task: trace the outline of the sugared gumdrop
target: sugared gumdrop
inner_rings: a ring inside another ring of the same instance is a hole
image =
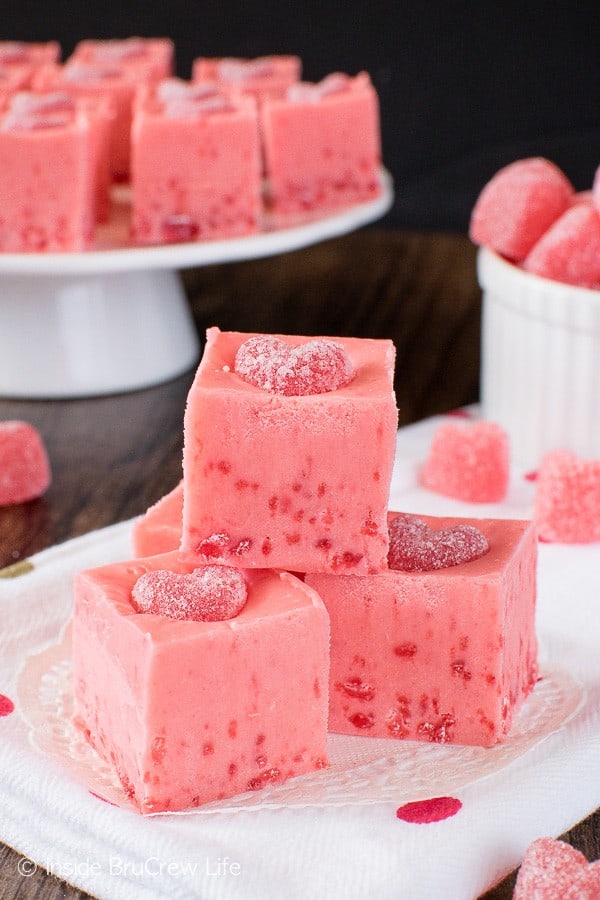
[[[595,289],[600,287],[600,213],[593,206],[580,203],[567,210],[548,230],[533,247],[523,261],[523,268],[530,273],[553,280],[577,286]]]
[[[483,188],[474,206],[471,216],[469,234],[475,244],[487,246],[514,262],[522,261],[536,242],[571,204],[575,192],[573,186],[562,171],[549,160],[539,157],[534,157],[516,161],[500,169]]]
[[[280,338],[270,335],[260,335],[247,339],[238,349],[235,360],[235,372],[247,382],[269,392],[289,396],[312,395],[336,390],[349,384],[355,374],[355,370],[344,348],[336,342],[323,338],[314,339],[292,347]]]
[[[419,473],[420,484],[428,489],[467,502],[500,502],[507,494],[510,471],[510,452],[507,432],[498,424],[483,420],[468,422],[454,421],[440,424],[434,434],[427,459]]]
[[[50,465],[46,449],[40,434],[33,426],[26,422],[17,420],[0,422],[0,506],[11,505],[31,500],[41,496],[49,486],[51,479]]]
[[[543,458],[538,471],[533,518],[536,523],[539,539],[546,542],[569,543],[589,543],[600,541],[600,460],[583,460],[570,451],[557,450],[549,453]]]
[[[423,519],[407,514],[399,514],[390,521],[388,561],[389,569],[413,572],[431,571],[459,565],[481,557],[489,551],[489,544],[484,534],[472,525],[460,523],[454,526],[433,530]]]
[[[589,864],[584,854],[562,841],[548,837],[542,837],[532,842],[526,850],[517,878],[512,900],[555,900],[559,898],[571,900],[600,897],[600,868],[595,864]],[[584,893],[582,889],[584,881],[589,881],[590,874],[596,878],[596,893]]]
[[[180,574],[165,570],[148,571],[137,580],[132,590],[132,600],[137,612],[155,614],[178,620],[207,621],[220,621],[233,618],[239,614],[245,605],[247,598],[247,586],[243,575],[238,569],[228,566],[209,565],[196,569],[191,574]]]

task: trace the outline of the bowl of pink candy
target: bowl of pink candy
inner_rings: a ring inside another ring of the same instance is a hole
[[[500,423],[510,435],[512,457],[518,465],[536,467],[545,453],[559,448],[590,457],[600,458],[600,427],[597,420],[600,409],[600,168],[590,191],[577,192],[562,170],[544,157],[521,159],[499,170],[481,191],[472,212],[469,235],[478,247],[478,276],[483,294],[481,389],[482,416]]]

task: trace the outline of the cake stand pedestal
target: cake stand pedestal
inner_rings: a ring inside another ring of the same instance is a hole
[[[393,186],[387,171],[381,170],[382,193],[376,199],[332,215],[238,239],[134,248],[127,243],[127,195],[113,197],[114,212],[108,225],[101,228],[96,249],[79,253],[0,254],[0,396],[35,399],[97,396],[146,388],[177,377],[197,363],[200,351],[199,339],[178,272],[182,268],[237,261],[283,253],[350,232],[384,215],[393,203]]]

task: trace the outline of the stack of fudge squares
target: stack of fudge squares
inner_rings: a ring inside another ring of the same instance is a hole
[[[183,479],[179,485],[133,524],[133,558],[76,574],[73,643],[76,720],[97,752],[113,765],[128,797],[141,813],[181,810],[264,787],[328,766],[328,733],[489,747],[507,738],[513,717],[537,680],[535,616],[537,539],[532,524],[527,521],[422,517],[388,509],[397,437],[397,412],[393,386],[395,345],[384,339],[322,338],[223,332],[209,328],[204,352],[188,397],[184,421]]]
[[[375,199],[381,192],[381,149],[378,96],[368,74],[332,73],[317,83],[302,81],[300,57],[275,54],[254,59],[196,57],[189,80],[174,76],[175,47],[169,38],[130,38],[114,40],[82,40],[62,63],[59,44],[33,45],[0,42],[0,187],[4,201],[0,226],[0,250],[13,252],[78,251],[94,247],[100,225],[111,221],[111,189],[115,183],[129,186],[129,237],[134,246],[234,238],[306,221],[306,215],[323,214]]]

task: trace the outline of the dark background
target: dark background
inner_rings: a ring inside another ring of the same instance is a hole
[[[466,231],[471,208],[482,186],[500,166],[523,156],[543,154],[561,166],[579,190],[589,188],[600,159],[600,1],[531,3],[523,2],[380,2],[376,0],[296,3],[185,0],[134,2],[80,4],[23,0],[2,4],[0,39],[60,40],[66,57],[79,39],[86,37],[169,36],[175,41],[178,74],[187,78],[193,58],[200,55],[256,56],[273,52],[296,53],[303,58],[305,78],[316,81],[335,69],[353,74],[364,68],[371,74],[380,96],[384,163],[395,178],[395,206],[382,222],[385,226]]]

